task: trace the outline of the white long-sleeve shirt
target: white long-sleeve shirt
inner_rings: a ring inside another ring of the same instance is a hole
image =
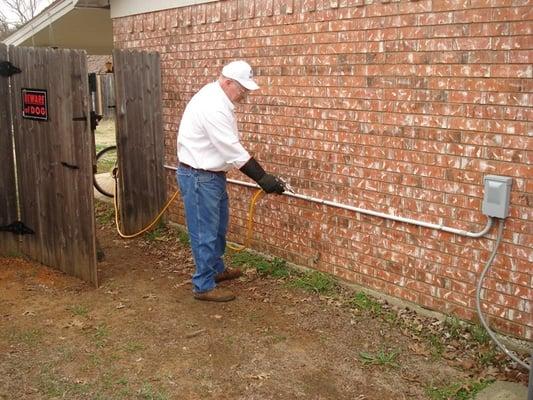
[[[228,171],[233,168],[240,168],[252,157],[241,144],[233,104],[221,88],[219,82],[215,81],[206,85],[195,94],[185,108],[178,132],[177,144],[178,160],[194,168],[215,171]]]

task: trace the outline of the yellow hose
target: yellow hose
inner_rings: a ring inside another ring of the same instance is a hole
[[[120,229],[119,224],[118,198],[117,193],[117,184],[115,184],[114,209],[115,209],[115,222],[117,231],[122,238],[128,239],[136,237],[146,232],[152,228],[158,221],[163,214],[174,200],[179,193],[177,190],[153,221],[136,233],[128,235],[123,233]]]
[[[262,189],[258,189],[255,193],[251,200],[248,213],[247,228],[247,232],[244,244],[242,245],[235,245],[228,243],[227,247],[235,251],[241,251],[248,247],[250,243],[253,229],[253,218],[255,206],[256,203],[259,199],[265,193]]]
[[[125,234],[120,230],[119,221],[118,192],[118,178],[116,173],[114,173],[113,177],[115,181],[115,194],[113,204],[114,202],[115,220],[116,228],[119,235],[123,238],[128,239],[136,237],[148,231],[153,227],[175,199],[179,193],[177,190],[165,205],[153,221],[136,233],[132,234]],[[241,251],[249,246],[253,229],[253,219],[255,204],[265,192],[259,188],[252,198],[249,208],[247,224],[247,234],[245,240],[244,245],[233,245],[228,243],[227,246],[234,251]]]

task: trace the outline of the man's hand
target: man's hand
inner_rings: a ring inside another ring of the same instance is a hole
[[[257,181],[260,187],[267,193],[275,193],[281,195],[285,190],[283,183],[279,178],[271,174],[265,173],[263,177]]]

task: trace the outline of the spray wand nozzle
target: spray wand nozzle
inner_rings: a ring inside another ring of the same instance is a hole
[[[284,179],[280,177],[278,177],[279,181],[280,181],[284,188],[285,192],[289,192],[290,193],[295,194],[295,192],[291,185]]]

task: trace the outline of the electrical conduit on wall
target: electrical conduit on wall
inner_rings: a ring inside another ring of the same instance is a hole
[[[438,224],[403,217],[379,212],[348,205],[341,203],[300,194],[285,192],[284,195],[316,203],[344,209],[364,214],[392,220],[442,231],[468,237],[478,238],[484,236],[491,229],[493,222],[493,218],[489,216],[485,226],[480,232],[471,232]],[[255,184],[232,179],[227,179],[228,182],[253,188],[259,188],[259,186]],[[168,165],[164,165],[165,169],[176,170],[176,168]]]

